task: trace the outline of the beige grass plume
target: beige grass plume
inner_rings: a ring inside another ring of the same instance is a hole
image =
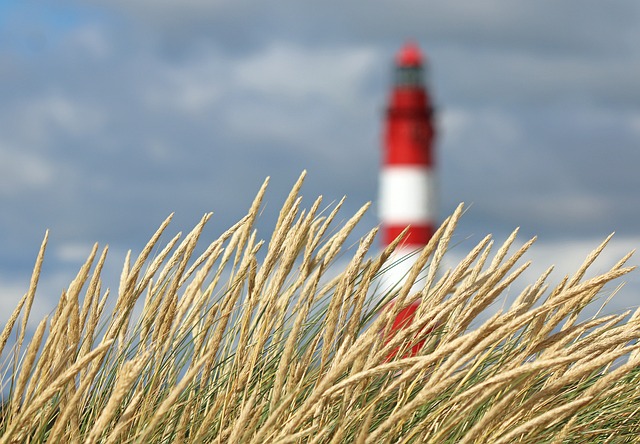
[[[3,385],[10,392],[0,412],[0,444],[23,442],[148,443],[152,442],[275,443],[363,443],[632,442],[640,430],[638,407],[640,313],[581,318],[580,312],[597,298],[607,283],[628,273],[627,256],[603,274],[588,276],[588,269],[605,245],[598,246],[577,272],[554,286],[547,281],[550,269],[515,298],[514,303],[471,328],[529,264],[517,265],[534,240],[511,252],[517,231],[495,250],[490,235],[479,242],[459,264],[446,271],[442,266],[463,206],[441,225],[397,295],[371,295],[396,243],[378,254],[374,251],[376,228],[367,233],[352,251],[346,243],[368,206],[342,224],[336,223],[342,202],[324,209],[320,197],[305,211],[299,197],[303,174],[284,203],[271,237],[263,241],[255,228],[266,186],[261,188],[247,215],[216,239],[204,239],[203,228],[213,215],[207,213],[191,232],[167,237],[171,218],[166,219],[136,259],[127,256],[113,305],[100,277],[108,253],[95,247],[50,317],[42,320],[29,340],[26,327],[45,254],[47,235],[38,254],[30,287],[0,333]],[[412,325],[391,337],[388,330],[397,312],[418,298],[422,301]],[[427,340],[417,356],[389,352],[410,347],[418,338]],[[419,293],[410,292],[418,275],[426,276]],[[12,331],[18,336],[13,348],[5,349]],[[392,308],[383,308],[392,296],[398,297]]]

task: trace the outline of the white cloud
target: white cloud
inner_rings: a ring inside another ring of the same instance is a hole
[[[630,128],[635,134],[638,138],[640,141],[640,112],[633,112],[628,118],[628,124]]]
[[[54,253],[56,259],[64,263],[81,264],[88,258],[94,244],[92,244],[81,242],[70,242],[59,245],[56,249]]]
[[[16,278],[3,273],[0,276],[0,325],[4,326],[6,322],[17,306],[20,300],[29,288],[29,278],[21,279]],[[32,306],[31,312],[27,326],[29,330],[33,331],[44,317],[50,314],[55,305],[55,302],[61,293],[62,287],[55,290],[55,297],[50,292],[55,286],[56,279],[41,279],[36,292],[35,301]],[[14,328],[19,328],[22,317],[20,317],[18,322]]]
[[[0,154],[2,157],[0,164],[0,197],[14,196],[37,189],[44,189],[52,184],[56,177],[56,169],[54,165],[49,162],[44,158],[28,152],[24,152],[16,148],[3,144],[0,140]]]
[[[75,137],[91,134],[96,134],[104,128],[108,121],[107,116],[103,110],[97,106],[85,102],[75,95],[58,92],[53,92],[41,96],[31,95],[26,97],[16,106],[16,110],[9,117],[14,125],[8,133],[13,134],[18,133],[21,140],[26,141],[31,146],[49,146],[56,141],[52,132],[58,132]],[[8,126],[6,122],[3,126]]]
[[[264,96],[277,97],[303,102],[310,98],[329,100],[338,105],[352,105],[357,87],[368,73],[375,68],[375,62],[379,60],[375,51],[368,48],[313,49],[280,42],[273,44],[265,50],[239,62],[234,69],[235,86],[254,91]]]
[[[114,50],[113,43],[105,27],[94,24],[85,24],[71,30],[66,37],[68,47],[75,48],[81,52],[84,57],[88,56],[98,60],[104,60],[114,55]]]
[[[187,62],[177,65],[162,64],[156,67],[157,78],[153,81],[142,86],[143,97],[149,107],[155,109],[178,110],[194,115],[202,113],[216,104],[222,95],[226,80],[225,72],[228,61],[221,58],[216,54],[212,54],[195,62]]]
[[[468,109],[463,107],[455,106],[450,108],[444,108],[437,117],[439,123],[438,146],[457,166],[472,177],[477,175],[494,174],[501,169],[505,169],[499,173],[510,176],[512,171],[518,170],[517,164],[511,162],[517,153],[518,163],[523,164],[529,162],[532,155],[526,150],[521,149],[525,136],[522,125],[517,117],[497,107],[489,107],[478,109]]]
[[[17,281],[12,279],[10,282],[8,275],[1,276],[0,293],[0,325],[5,325],[11,314],[15,309],[21,298],[26,292],[28,289],[28,282]]]

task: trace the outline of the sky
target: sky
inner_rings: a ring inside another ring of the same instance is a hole
[[[429,86],[437,111],[437,157],[441,220],[463,201],[469,207],[460,224],[452,254],[460,256],[491,232],[499,242],[518,226],[520,243],[537,234],[537,243],[526,258],[535,261],[525,283],[553,263],[558,267],[552,282],[575,270],[587,254],[614,230],[615,238],[594,270],[603,271],[625,253],[640,246],[640,44],[640,3],[634,0],[604,2],[593,0],[487,0],[479,1],[371,0],[306,2],[238,0],[109,0],[44,2],[4,0],[0,4],[0,321],[4,321],[25,290],[44,231],[51,230],[36,316],[48,312],[96,242],[111,246],[108,273],[116,273],[127,249],[139,250],[166,216],[175,211],[172,233],[190,229],[205,212],[213,211],[211,234],[220,233],[244,215],[265,177],[272,177],[258,231],[266,238],[288,190],[303,170],[309,172],[303,190],[306,206],[320,194],[328,204],[348,196],[341,216],[346,219],[369,200],[374,204],[355,234],[362,234],[378,224],[376,205],[383,113],[390,86],[393,56],[407,39],[416,40],[427,56]],[[615,309],[638,306],[639,277],[635,273],[612,305]]]

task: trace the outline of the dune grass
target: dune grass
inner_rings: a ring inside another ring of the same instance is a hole
[[[601,293],[605,284],[629,272],[626,255],[606,273],[587,278],[587,270],[604,247],[606,241],[587,258],[581,268],[553,287],[546,283],[550,270],[526,288],[511,305],[482,322],[477,319],[529,265],[515,266],[534,240],[513,252],[516,232],[496,249],[489,236],[479,242],[459,264],[445,271],[442,262],[463,207],[446,220],[419,256],[404,286],[394,294],[374,295],[379,276],[389,264],[394,245],[375,255],[375,229],[362,238],[345,265],[336,270],[335,263],[366,207],[342,224],[335,221],[340,204],[322,209],[320,198],[307,211],[300,208],[301,177],[282,207],[274,232],[266,243],[253,230],[267,183],[259,192],[247,215],[212,243],[200,238],[209,214],[189,234],[162,241],[171,218],[165,221],[136,259],[127,257],[113,303],[100,278],[108,251],[96,245],[49,318],[42,320],[28,343],[25,332],[47,243],[46,236],[36,262],[30,287],[0,334],[3,383],[11,391],[0,412],[0,444],[17,442],[158,443],[410,443],[515,443],[635,442],[640,429],[638,383],[640,312],[585,318],[579,314]],[[397,312],[419,298],[422,302],[412,325],[393,335],[389,331]],[[428,272],[417,293],[413,282],[424,267]],[[405,352],[423,338],[426,344],[417,355]],[[4,350],[11,334],[17,335],[14,347]],[[197,244],[208,242],[197,256]]]

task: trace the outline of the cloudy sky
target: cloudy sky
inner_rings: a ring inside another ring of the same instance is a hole
[[[440,210],[444,218],[461,200],[470,205],[459,230],[460,254],[489,232],[500,240],[519,225],[522,241],[536,234],[540,239],[528,257],[536,262],[533,273],[557,263],[559,275],[573,271],[583,257],[613,230],[617,235],[602,264],[603,268],[640,243],[640,5],[638,1],[554,0],[491,0],[479,1],[371,0],[318,2],[234,0],[113,0],[44,2],[4,0],[0,6],[0,321],[23,293],[44,231],[52,229],[41,297],[54,300],[96,242],[110,245],[114,271],[128,248],[139,249],[167,214],[176,211],[173,232],[188,229],[207,211],[215,212],[210,227],[216,233],[242,217],[265,176],[272,179],[261,224],[265,236],[288,189],[304,168],[309,174],[303,191],[308,202],[322,193],[327,203],[346,195],[345,218],[376,196],[382,114],[388,92],[393,55],[408,38],[417,40],[428,56],[430,85],[437,109]],[[636,306],[640,279],[631,275],[617,305]],[[377,224],[375,206],[360,226],[360,234]]]

